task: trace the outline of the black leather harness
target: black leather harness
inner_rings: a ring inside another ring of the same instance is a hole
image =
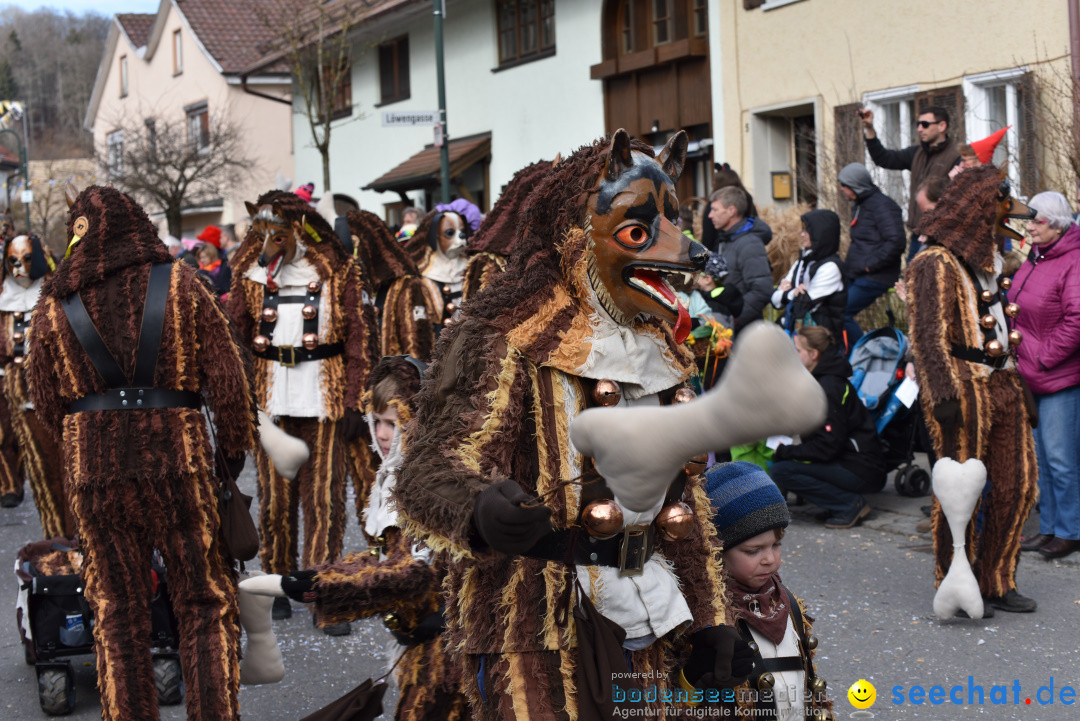
[[[302,346],[270,346],[261,351],[255,350],[253,355],[280,363],[289,368],[301,362],[326,359],[341,354],[345,346],[340,342],[319,345],[312,349],[308,349]],[[319,323],[318,309],[322,287],[320,283],[317,290],[308,288],[305,294],[296,296],[281,296],[278,291],[266,290],[263,300],[263,310],[271,309],[277,311],[280,304],[302,303],[316,308],[313,317],[303,319],[303,327],[302,331],[303,335],[313,334],[317,336]],[[268,320],[264,317],[260,319],[259,335],[271,338],[277,322],[276,315],[274,320]]]
[[[161,340],[172,266],[171,262],[152,265],[150,270],[133,375],[129,379],[108,349],[86,310],[79,293],[74,293],[61,301],[61,307],[76,337],[86,353],[91,363],[106,385],[105,393],[84,396],[71,402],[67,412],[158,409],[165,408],[200,408],[202,399],[200,393],[153,387],[153,383]]]

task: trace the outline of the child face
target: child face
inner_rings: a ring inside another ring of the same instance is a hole
[[[375,424],[375,441],[384,457],[389,453],[396,428],[398,417],[396,409],[390,405],[382,412],[373,413]]]
[[[764,585],[769,575],[778,571],[781,563],[781,542],[773,529],[746,540],[730,550],[724,552],[723,559],[725,570],[730,576],[749,589],[756,590]]]

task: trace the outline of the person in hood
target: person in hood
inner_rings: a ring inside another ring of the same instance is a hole
[[[850,163],[839,172],[839,180],[842,194],[853,203],[850,234],[851,240],[843,269],[847,288],[847,303],[844,314],[847,345],[853,345],[863,333],[853,317],[869,306],[889,289],[899,278],[905,241],[902,214],[899,206],[873,183],[866,167],[859,163]]]
[[[827,396],[828,410],[823,428],[802,438],[799,444],[782,444],[775,449],[770,475],[781,490],[792,492],[829,512],[824,524],[829,528],[850,528],[860,524],[870,511],[870,506],[862,494],[881,491],[887,481],[882,445],[876,433],[873,421],[848,379],[853,371],[829,332],[821,326],[803,326],[795,336],[795,345],[803,364],[819,382]]]
[[[838,339],[843,337],[844,313],[847,296],[841,268],[842,262],[838,254],[840,239],[840,220],[835,212],[823,209],[810,211],[801,216],[802,223],[800,255],[772,295],[771,302],[775,308],[785,310],[785,330],[794,331],[794,322],[803,319],[808,315],[813,324],[825,327]]]
[[[734,331],[735,335],[755,320],[759,321],[772,293],[772,276],[765,245],[773,238],[771,228],[760,219],[747,217],[749,202],[748,194],[737,186],[728,186],[715,191],[710,197],[709,217],[719,232],[716,251],[724,258],[728,268],[725,284],[736,287],[742,299],[742,310],[735,318]]]

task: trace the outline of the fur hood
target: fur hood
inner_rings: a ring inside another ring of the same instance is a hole
[[[547,172],[552,169],[552,161],[539,161],[523,168],[516,173],[503,190],[498,201],[487,215],[477,232],[469,241],[468,248],[470,253],[488,252],[504,256],[510,255],[514,247],[517,235],[518,223],[527,199]]]
[[[994,232],[997,209],[997,192],[1002,179],[1000,170],[990,165],[965,170],[953,179],[935,208],[923,217],[920,231],[928,236],[929,241],[943,246],[966,263],[971,268],[991,272],[995,269],[993,259],[997,244]]]
[[[397,278],[419,274],[415,263],[407,254],[401,244],[394,238],[386,224],[376,215],[368,211],[361,210],[347,212],[346,219],[350,234],[356,237],[354,241],[357,255],[369,277],[376,292],[387,286]]]

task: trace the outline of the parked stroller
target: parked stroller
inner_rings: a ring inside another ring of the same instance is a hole
[[[91,609],[83,595],[83,584],[81,576],[82,554],[74,542],[61,538],[29,543],[18,552],[14,571],[19,580],[16,615],[27,664],[36,666],[40,706],[49,715],[66,715],[74,709],[76,691],[73,667],[68,657],[94,653],[92,634],[93,621]],[[155,553],[155,561],[149,571],[154,577],[154,596],[151,607],[151,637],[152,659],[159,704],[174,705],[181,703],[183,692],[178,647],[177,623],[169,602],[165,571]]]
[[[853,371],[851,383],[874,420],[876,429],[886,448],[886,465],[889,470],[898,469],[894,479],[894,486],[901,495],[915,497],[926,495],[930,487],[930,475],[925,470],[914,465],[917,430],[917,410],[909,409],[896,394],[904,378],[904,360],[908,346],[906,336],[892,325],[866,333],[853,346],[849,358]]]

